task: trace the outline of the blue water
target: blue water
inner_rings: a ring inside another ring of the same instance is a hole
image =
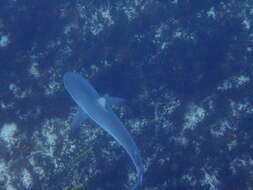
[[[139,0],[134,2],[116,1],[45,1],[0,1],[0,105],[0,163],[4,176],[0,180],[0,189],[7,189],[11,185],[17,189],[51,190],[70,189],[96,189],[111,190],[128,189],[133,181],[128,178],[135,174],[127,154],[107,135],[101,131],[90,120],[81,128],[79,137],[73,141],[68,138],[69,123],[75,110],[74,104],[63,89],[62,76],[67,71],[80,73],[91,81],[102,95],[106,93],[127,99],[127,104],[115,110],[132,134],[141,152],[145,165],[145,173],[142,189],[176,190],[181,189],[198,190],[235,189],[250,189],[252,182],[252,130],[251,125],[253,116],[252,83],[252,23],[251,2],[209,1],[202,3],[196,3],[185,1],[156,2]],[[6,132],[10,123],[15,123],[17,128],[14,134]],[[30,181],[24,173],[25,169],[30,175]],[[53,154],[48,154],[49,150],[53,150]]]

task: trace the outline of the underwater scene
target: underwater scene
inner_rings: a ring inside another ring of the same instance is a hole
[[[89,0],[0,0],[0,190],[253,190],[253,1],[247,0],[212,0],[200,1],[178,0]]]

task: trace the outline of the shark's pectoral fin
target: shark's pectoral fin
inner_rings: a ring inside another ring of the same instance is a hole
[[[79,107],[75,115],[71,124],[71,128],[70,135],[71,138],[76,136],[80,125],[88,118],[88,115],[87,114],[83,112],[83,110]]]
[[[81,124],[83,122],[88,118],[88,115],[79,107],[75,115],[71,124],[71,129],[73,129],[78,128]]]

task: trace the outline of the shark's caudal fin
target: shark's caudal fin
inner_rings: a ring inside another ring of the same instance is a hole
[[[140,188],[142,184],[143,173],[138,173],[137,180],[134,185],[129,189],[132,190],[136,190],[140,189]]]

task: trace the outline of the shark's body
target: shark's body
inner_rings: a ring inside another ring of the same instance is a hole
[[[73,73],[66,73],[64,76],[64,85],[66,89],[71,96],[80,108],[73,122],[72,127],[74,128],[78,126],[87,116],[97,123],[101,127],[111,135],[118,143],[122,145],[129,155],[135,166],[137,173],[137,181],[131,189],[134,190],[141,185],[142,181],[143,171],[143,165],[142,160],[137,147],[129,133],[117,116],[112,112],[110,104],[119,102],[123,99],[117,98],[112,98],[107,96],[103,97],[100,97],[96,90],[92,87],[90,83],[80,75]]]

